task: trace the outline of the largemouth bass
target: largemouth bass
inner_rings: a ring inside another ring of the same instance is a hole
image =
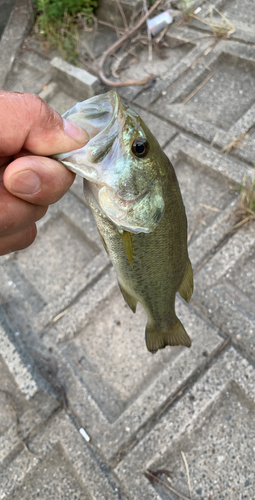
[[[175,312],[175,296],[177,292],[188,302],[193,292],[193,275],[187,248],[187,221],[184,206],[174,168],[154,137],[140,117],[130,108],[124,105],[115,90],[77,104],[62,116],[76,123],[88,132],[90,140],[83,148],[67,153],[54,156],[70,169],[84,178],[84,191],[85,197],[93,213],[101,239],[117,273],[120,290],[126,302],[134,313],[138,302],[142,304],[148,316],[145,334],[147,349],[153,353],[166,346],[182,345],[190,347],[191,341]]]

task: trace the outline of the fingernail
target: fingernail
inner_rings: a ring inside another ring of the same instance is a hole
[[[82,143],[87,143],[89,139],[88,133],[82,128],[74,123],[66,119],[63,119],[64,129],[65,133],[70,137],[76,141]]]
[[[8,185],[9,190],[13,193],[24,195],[30,195],[35,194],[40,191],[41,185],[41,181],[37,174],[30,170],[26,170],[28,171],[23,171],[15,174],[10,177]]]

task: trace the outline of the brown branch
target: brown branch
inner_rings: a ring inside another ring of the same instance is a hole
[[[126,33],[117,41],[108,48],[103,54],[99,62],[99,75],[101,79],[106,85],[111,86],[118,87],[134,85],[143,85],[147,83],[151,80],[152,76],[146,77],[140,80],[129,80],[122,82],[113,82],[106,77],[104,73],[104,65],[108,56],[112,55],[115,51],[119,49],[123,42],[132,36],[143,24],[146,20],[154,11],[160,4],[163,0],[157,0],[155,4],[151,8],[130,31]]]
[[[152,37],[151,32],[147,26],[148,47],[148,58],[149,62],[152,61]],[[143,0],[144,6],[144,11],[146,14],[148,13],[147,0]]]
[[[126,17],[122,6],[120,2],[120,0],[116,0],[116,2],[118,6],[123,22],[125,29],[125,31],[128,31],[128,26]]]
[[[158,477],[153,474],[152,471],[148,470],[144,471],[145,477],[147,477],[148,480],[150,476],[151,477],[158,482],[174,493],[180,498],[184,500],[189,500],[191,499],[186,496],[185,496],[180,493],[175,489],[163,481]]]
[[[114,30],[115,30],[116,34],[118,32],[122,34],[124,30],[115,26],[112,24],[111,23],[100,20],[98,20],[98,24],[109,27]]]

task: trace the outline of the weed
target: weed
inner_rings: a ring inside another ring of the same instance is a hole
[[[192,16],[194,9],[193,0],[181,0],[180,3],[180,8],[182,15],[185,20],[189,20]]]
[[[239,188],[240,202],[241,207],[245,210],[246,214],[252,216],[252,218],[255,218],[255,167],[252,179],[246,180],[244,182]]]
[[[225,15],[218,10],[214,5],[209,4],[210,6],[209,10],[210,14],[210,21],[205,21],[207,20],[203,19],[192,13],[191,12],[191,17],[192,17],[207,25],[211,28],[212,31],[214,36],[220,38],[229,38],[231,34],[235,33],[235,28],[231,22],[227,19]],[[215,23],[213,18],[213,14],[214,10],[220,17],[220,21]]]
[[[253,177],[245,178],[243,182],[239,188],[239,201],[236,213],[241,220],[235,225],[233,229],[236,229],[242,225],[252,220],[255,220],[255,165],[254,168]]]
[[[63,20],[66,15],[73,17],[79,14],[89,15],[97,6],[97,0],[39,0],[35,0],[36,7],[40,16],[40,21],[45,27],[45,24],[54,20]]]
[[[58,49],[62,57],[69,62],[73,63],[77,62],[78,56],[79,36],[78,31],[84,24],[84,20],[88,24],[92,24],[93,12],[97,5],[97,0],[35,0],[37,11],[37,17],[35,27],[35,31],[41,43],[47,47],[54,49]]]

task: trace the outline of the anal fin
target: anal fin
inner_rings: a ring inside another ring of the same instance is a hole
[[[189,258],[188,258],[187,262],[184,276],[181,284],[178,290],[179,293],[183,299],[187,302],[189,302],[193,292],[193,273],[191,265]]]
[[[119,282],[119,287],[125,301],[133,312],[135,313],[136,311],[137,304],[137,300],[133,297],[124,289],[120,283]]]
[[[176,316],[176,322],[168,326],[170,327],[164,326],[162,327],[153,323],[148,322],[146,326],[146,337],[145,335],[147,349],[153,354],[157,352],[158,350],[163,348],[168,345],[171,346],[175,346],[182,345],[187,347],[191,347],[191,340],[180,321]]]

